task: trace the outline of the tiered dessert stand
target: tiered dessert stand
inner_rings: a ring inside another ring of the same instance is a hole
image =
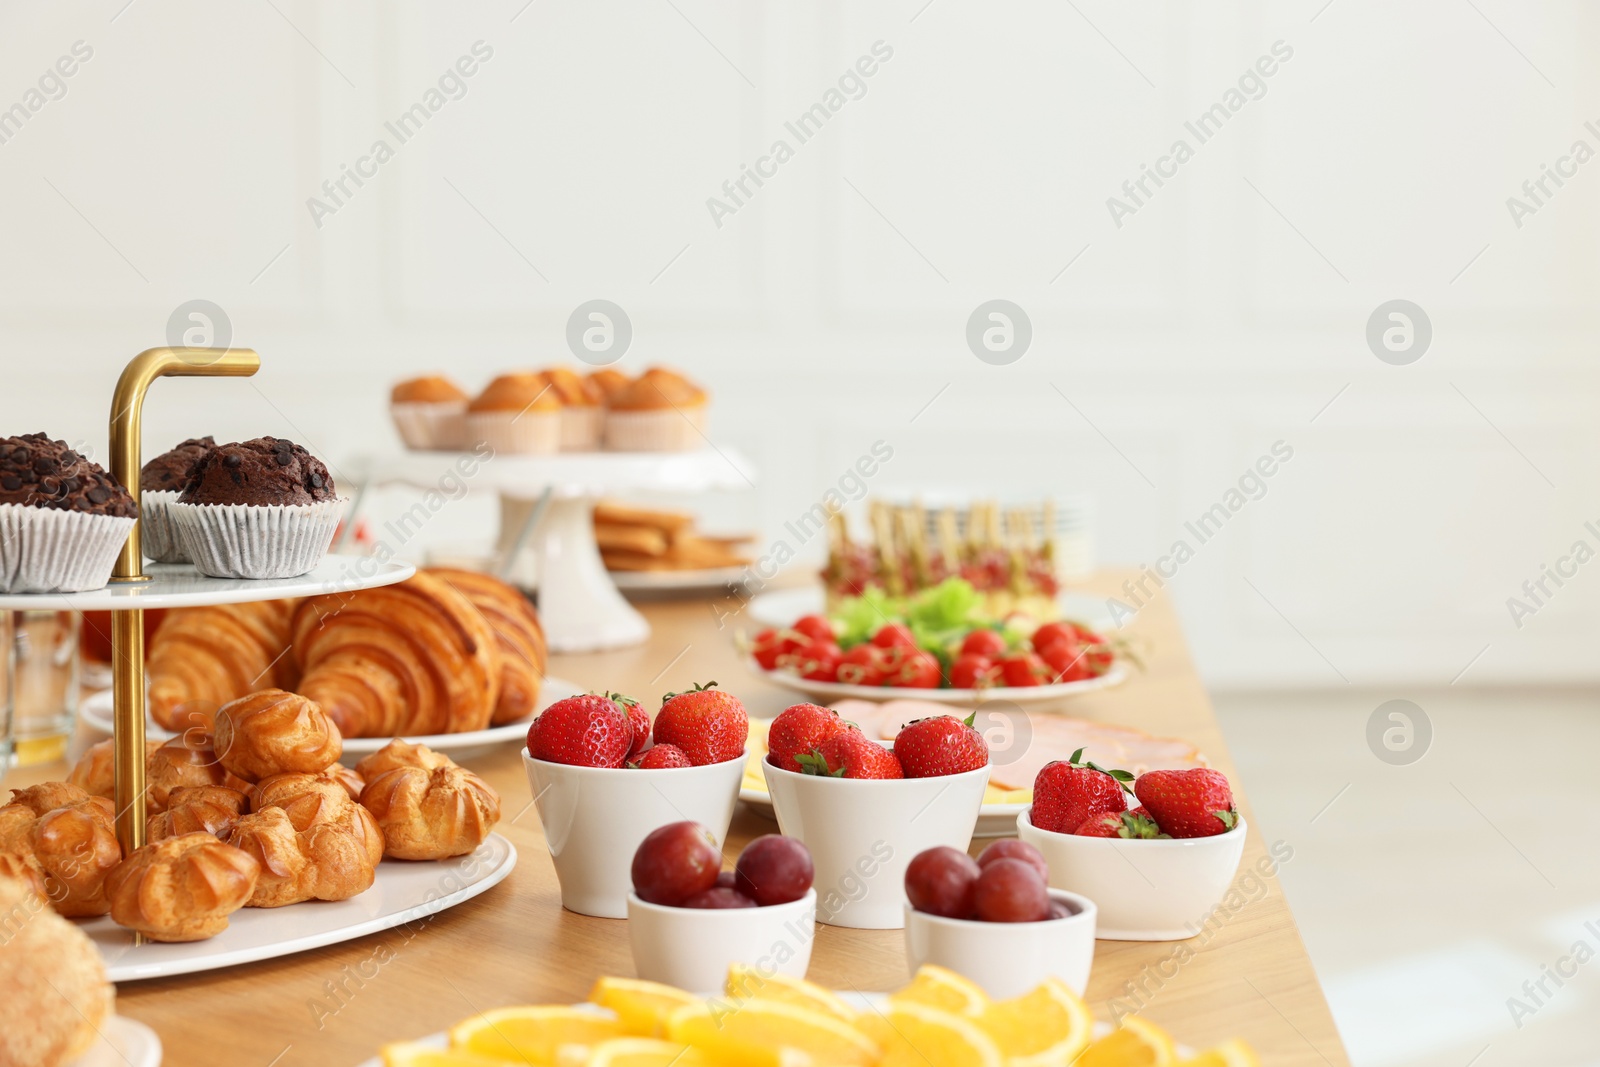
[[[144,609],[192,607],[348,592],[398,583],[415,574],[413,565],[329,554],[313,572],[293,578],[269,580],[214,579],[200,574],[190,565],[153,565],[147,573],[142,564],[140,522],[136,522],[119,556],[110,584],[101,590],[73,593],[0,594],[0,610],[110,611],[112,620],[116,832],[125,856],[146,843]],[[474,877],[453,876],[457,863],[405,865],[359,898],[316,909],[291,908],[287,923],[276,908],[236,913],[228,931],[209,941],[184,944],[146,944],[105,917],[84,925],[106,959],[111,980],[120,981],[185,973],[275,956],[348,939],[417,919],[474,896],[500,881],[515,864],[515,851],[501,835],[491,834],[474,860]],[[174,376],[246,377],[259,370],[260,358],[250,349],[154,348],[137,355],[124,369],[114,393],[110,422],[111,471],[138,503],[141,465],[141,410],[146,391],[156,378]]]
[[[545,456],[460,454],[444,452],[413,452],[365,459],[361,465],[367,487],[398,484],[437,491],[441,480],[463,457],[477,461],[476,473],[464,479],[472,490],[498,492],[501,512],[501,550],[512,555],[506,577],[537,588],[540,610],[551,652],[585,652],[640,644],[650,636],[649,623],[623,597],[601,559],[592,522],[593,505],[604,495],[644,491],[688,493],[735,489],[753,485],[753,468],[733,450],[709,447],[693,452],[626,453],[616,452],[563,453]],[[520,556],[524,538],[531,561]]]

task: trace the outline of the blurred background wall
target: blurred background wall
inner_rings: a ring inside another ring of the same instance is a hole
[[[1197,549],[1169,584],[1208,682],[1230,688],[1593,680],[1600,563],[1555,586],[1519,628],[1506,602],[1581,539],[1600,549],[1595,487],[1596,209],[1600,164],[1575,159],[1575,141],[1600,151],[1595,10],[1579,3],[1329,0],[1283,3],[816,2],[520,0],[437,5],[112,1],[9,5],[0,16],[0,362],[0,425],[82,441],[102,459],[112,378],[128,357],[165,339],[173,310],[194,299],[212,300],[265,367],[250,383],[162,383],[146,409],[147,453],[192,434],[293,436],[338,464],[397,445],[386,415],[387,386],[402,376],[442,369],[474,390],[498,370],[568,361],[565,322],[578,303],[604,297],[627,309],[635,335],[623,367],[676,364],[711,388],[713,437],[755,460],[759,489],[712,505],[726,522],[778,533],[877,439],[895,450],[870,489],[998,496],[1090,495],[1103,563],[1154,564],[1182,537]],[[967,317],[995,297],[1016,302],[1032,322],[1031,348],[1008,367],[982,363],[966,345]],[[1368,347],[1368,318],[1397,298],[1424,309],[1432,338],[1419,360],[1393,366]],[[1281,440],[1293,457],[1203,546],[1184,531]],[[426,537],[456,541],[484,531],[483,503],[451,506]],[[733,201],[723,187],[758,165],[771,175]],[[820,102],[827,115],[803,142],[787,126]],[[762,164],[780,138],[793,155]]]

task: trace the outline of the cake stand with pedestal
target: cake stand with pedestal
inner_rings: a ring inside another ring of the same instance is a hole
[[[537,589],[540,614],[552,652],[584,652],[641,644],[650,633],[648,622],[623,597],[601,559],[592,520],[593,507],[600,497],[639,491],[689,493],[754,487],[754,469],[738,452],[709,446],[698,451],[649,453],[587,452],[535,456],[437,452],[414,452],[366,458],[360,465],[366,487],[402,484],[438,493],[447,477],[473,491],[497,491],[500,501],[501,549],[516,549],[525,533],[530,560],[515,555],[505,576]]]

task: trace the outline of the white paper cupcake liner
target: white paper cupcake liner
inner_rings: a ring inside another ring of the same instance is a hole
[[[168,509],[196,570],[211,577],[257,579],[296,577],[312,570],[325,556],[348,501],[342,498],[305,505],[272,506],[171,504]]]
[[[109,582],[118,555],[134,525],[135,519],[14,504],[0,505],[0,592],[13,593],[73,592],[101,589]]]
[[[603,411],[597,406],[581,406],[576,405],[566,407],[561,411],[560,446],[561,451],[593,451],[600,448],[603,424]]]
[[[704,447],[705,407],[700,406],[644,411],[609,411],[605,418],[605,446],[608,450],[635,452],[674,451],[693,451]]]
[[[512,412],[492,412],[470,413],[466,416],[469,445],[485,442],[497,454],[549,454],[557,452],[560,447],[562,420],[560,411],[530,411],[519,414]]]
[[[466,401],[447,402],[408,402],[391,404],[391,415],[404,444],[408,449],[428,451],[437,450],[460,450],[468,447],[466,424]]]
[[[167,563],[189,563],[190,557],[169,512],[170,505],[176,503],[180,494],[175,491],[153,491],[142,493],[140,501],[141,531],[141,549],[144,556],[154,562]]]

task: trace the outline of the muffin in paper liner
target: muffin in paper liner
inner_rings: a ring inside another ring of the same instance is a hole
[[[560,450],[565,451],[593,451],[599,449],[602,436],[604,411],[597,405],[571,405],[563,408],[560,414]]]
[[[171,503],[168,511],[198,572],[212,577],[258,579],[295,577],[310,572],[326,555],[348,501],[343,498],[301,505],[197,504]]]
[[[391,417],[406,448],[419,451],[460,450],[468,447],[466,424],[466,400],[442,402],[393,402],[390,407]]]
[[[118,555],[134,525],[135,519],[18,504],[0,504],[0,591],[7,593],[60,593],[98,590],[108,584]]]
[[[641,410],[607,411],[605,418],[605,446],[607,450],[631,452],[693,451],[704,447],[705,406]]]
[[[141,494],[140,511],[142,521],[141,532],[141,551],[146,558],[158,563],[190,563],[191,559],[168,510],[181,496],[177,491],[147,491]]]
[[[520,413],[509,411],[494,411],[472,412],[467,415],[469,446],[482,442],[488,444],[496,454],[554,454],[560,449],[563,411],[559,410],[529,410]]]

